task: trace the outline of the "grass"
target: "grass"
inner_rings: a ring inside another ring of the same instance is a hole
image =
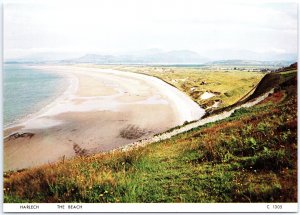
[[[287,77],[288,83],[284,81],[276,87],[275,92],[259,104],[251,108],[237,110],[231,117],[215,123],[210,123],[173,137],[167,140],[151,144],[145,147],[126,152],[118,152],[88,156],[79,156],[73,159],[18,172],[8,172],[4,174],[4,202],[11,202],[200,202],[297,202],[297,100],[296,73]]]
[[[201,68],[187,67],[173,67],[151,66],[126,66],[122,65],[110,66],[89,65],[94,67],[119,69],[120,70],[141,73],[157,77],[166,82],[174,86],[188,95],[196,102],[204,108],[207,109],[214,109],[211,107],[216,101],[220,102],[220,106],[218,108],[226,107],[235,103],[239,100],[255,87],[264,75],[265,73],[249,71],[229,70],[225,71],[221,70],[210,70]],[[216,94],[215,96],[204,100],[199,97],[205,92],[211,92]]]

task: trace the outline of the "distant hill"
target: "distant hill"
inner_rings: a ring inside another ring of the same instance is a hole
[[[274,53],[261,53],[245,50],[237,50],[223,49],[206,51],[201,54],[190,50],[179,50],[165,51],[158,49],[147,49],[131,52],[127,52],[110,54],[104,53],[93,53],[82,55],[78,53],[72,53],[66,52],[58,53],[54,52],[36,53],[22,58],[10,59],[5,59],[5,63],[30,63],[34,64],[39,63],[54,63],[73,64],[80,63],[103,64],[150,64],[173,65],[230,65],[243,66],[247,65],[252,66],[270,66],[283,67],[289,65],[297,60],[297,54],[293,53],[286,53],[282,54]]]
[[[276,71],[278,72],[289,71],[293,70],[297,70],[297,62],[296,62],[292,64],[287,67],[280,68]]]
[[[290,65],[290,64],[295,61],[289,61],[283,60],[279,61],[267,61],[249,60],[221,60],[217,61],[213,61],[208,63],[210,65],[228,65],[245,66],[245,65],[250,66],[286,66]]]
[[[127,54],[115,55],[90,54],[85,55],[79,58],[60,61],[66,63],[85,63],[106,64],[201,64],[209,61],[209,59],[205,58],[198,54],[198,53],[186,50],[180,50],[165,52],[157,50],[151,50],[153,51],[145,52],[131,53]]]
[[[232,65],[243,66],[247,65],[252,66],[276,66],[281,67],[289,65],[297,60],[297,54],[279,54],[273,53],[263,54],[249,51],[241,50],[237,51],[227,50],[217,50],[214,52],[217,57],[212,57],[210,52],[205,53],[205,57],[196,52],[188,50],[183,50],[163,51],[159,49],[149,49],[135,52],[119,54],[87,54],[81,57],[60,61],[62,63],[81,63],[104,64],[172,64],[176,65],[185,64],[189,64],[222,65]],[[213,60],[211,59],[222,59],[220,60]]]

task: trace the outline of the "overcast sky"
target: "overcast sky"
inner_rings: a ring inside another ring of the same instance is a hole
[[[47,52],[57,52],[78,54],[95,53],[117,53],[156,48],[164,50],[189,50],[198,52],[204,55],[206,51],[216,51],[222,49],[245,50],[260,52],[293,53],[297,52],[297,5],[291,1],[277,1],[255,0],[248,1],[184,0],[91,0],[74,1],[62,0],[37,1],[29,0],[25,1],[7,0],[4,6],[4,55],[6,59],[15,58]]]

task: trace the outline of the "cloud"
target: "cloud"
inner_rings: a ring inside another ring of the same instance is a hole
[[[58,50],[68,52],[82,52],[82,54],[89,52],[117,52],[153,48],[158,48],[167,50],[186,49],[203,53],[207,50],[214,50],[225,48],[255,50],[283,50],[287,52],[296,52],[297,46],[297,5],[291,1],[259,1],[255,0],[249,1],[221,1],[214,0],[210,1],[198,0],[166,0],[162,1],[156,0],[95,0],[75,1],[63,0],[41,1],[33,0],[25,1],[16,0],[7,2],[4,7],[4,55],[11,58],[18,54],[16,50],[20,49],[19,55],[25,55],[25,53],[33,53],[39,50],[49,51]]]

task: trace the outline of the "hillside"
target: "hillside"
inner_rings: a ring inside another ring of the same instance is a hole
[[[158,142],[129,151],[100,154],[89,156],[80,156],[73,159],[17,172],[10,172],[4,173],[4,202],[11,202],[297,202],[297,72],[293,70],[267,74],[259,84],[249,100],[260,95],[268,89],[275,88],[274,93],[254,107],[237,109],[230,117],[220,121],[201,126],[163,141]]]

